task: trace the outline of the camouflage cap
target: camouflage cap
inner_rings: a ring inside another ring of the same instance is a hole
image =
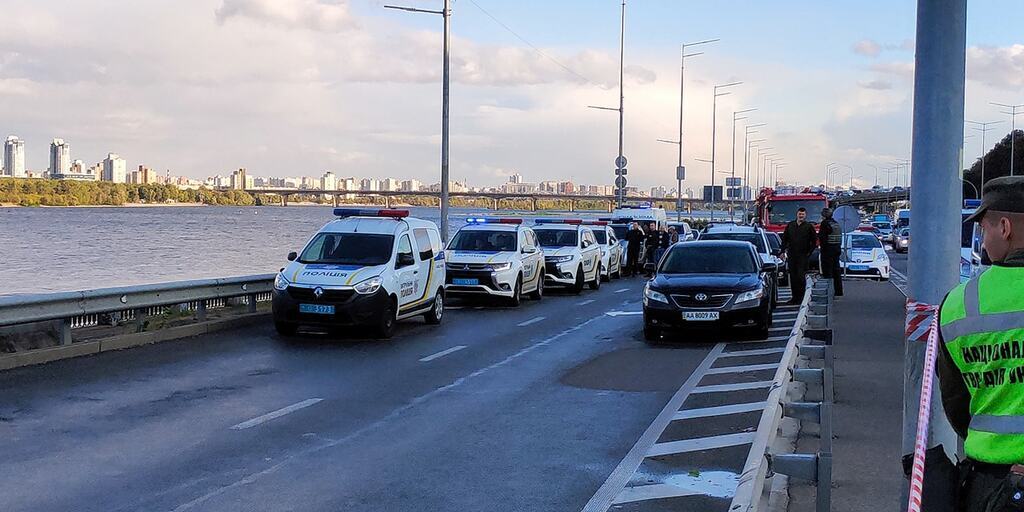
[[[1024,213],[1024,177],[1018,176],[1002,177],[990,180],[984,185],[982,202],[974,214],[968,217],[964,222],[977,222],[981,220],[987,211],[998,211],[1012,213]]]

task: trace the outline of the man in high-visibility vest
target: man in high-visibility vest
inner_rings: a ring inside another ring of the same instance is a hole
[[[1024,510],[1024,177],[1005,177],[991,180],[984,188],[982,205],[966,222],[978,222],[983,232],[983,245],[994,265],[977,276],[953,289],[946,298],[939,312],[940,332],[944,349],[940,348],[938,368],[943,405],[951,425],[964,442],[963,481],[960,486],[960,510],[972,511]]]

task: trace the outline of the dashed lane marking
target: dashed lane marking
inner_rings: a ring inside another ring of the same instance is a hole
[[[585,300],[577,304],[577,306],[585,306],[593,303],[597,301],[594,299],[587,299],[589,300]]]
[[[418,360],[421,362],[428,362],[445,356],[461,350],[467,347],[464,345],[458,345],[425,357]]]
[[[679,411],[674,415],[673,420],[680,420],[701,418],[749,412],[760,411],[764,409],[767,402],[758,402],[727,405],[685,410]]]
[[[261,424],[288,414],[311,406],[322,401],[322,398],[311,398],[288,406],[232,426],[231,430],[242,430],[257,426]]]
[[[713,449],[742,445],[751,443],[754,437],[754,432],[727,434],[709,437],[698,438],[660,443],[653,445],[646,455],[649,457],[653,457]]]
[[[542,316],[541,316],[516,324],[520,327],[523,327],[531,325],[542,321],[546,319],[546,317]]]
[[[786,349],[785,347],[776,347],[778,348],[756,349],[746,350],[730,351],[722,353],[720,357],[735,357],[754,356],[784,353]]]
[[[775,382],[771,381],[755,381],[757,382],[752,382],[712,385],[698,386],[693,389],[692,393],[701,393],[726,392],[746,390],[764,388],[772,386]]]
[[[694,489],[686,489],[681,487],[668,484],[652,484],[625,488],[614,501],[613,505],[618,505],[635,502],[669,498],[675,498],[702,494],[701,491]]]
[[[755,371],[772,370],[777,369],[779,363],[770,363],[766,364],[747,365],[739,366],[731,366],[712,368],[705,372],[709,375],[713,375],[735,373],[741,373]]]
[[[630,288],[623,288],[621,289],[615,290],[614,293],[621,293],[625,292],[630,291]]]
[[[610,311],[605,314],[608,316],[616,317],[621,316],[632,316],[641,315],[644,313],[641,311]]]

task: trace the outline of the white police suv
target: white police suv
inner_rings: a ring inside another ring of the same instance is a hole
[[[573,292],[580,293],[586,283],[595,290],[600,287],[602,270],[601,249],[590,227],[583,225],[581,219],[538,219],[533,229],[544,252],[545,262],[545,279],[547,285],[570,287]]]
[[[517,218],[495,218],[476,217],[467,219],[467,224],[458,231],[450,241],[445,254],[447,273],[445,290],[447,295],[483,295],[507,298],[512,306],[520,305],[522,295],[528,293],[534,299],[541,299],[544,291],[544,257],[532,228],[522,225],[524,220]]]
[[[360,325],[371,327],[376,337],[387,338],[392,336],[396,320],[422,315],[429,324],[441,323],[444,309],[445,266],[440,234],[433,222],[408,217],[408,210],[345,209],[340,207],[333,212],[339,218],[324,225],[310,240],[301,252],[288,254],[289,264],[276,276],[272,303],[275,327],[281,335],[294,335],[300,325],[328,327]]]
[[[624,250],[622,244],[620,244],[615,232],[609,225],[608,221],[588,221],[583,224],[590,227],[597,242],[601,249],[601,280],[608,281],[613,278],[620,278],[623,261]]]

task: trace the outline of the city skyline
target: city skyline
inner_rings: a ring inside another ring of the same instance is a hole
[[[255,0],[200,0],[186,4],[161,0],[142,6],[106,0],[110,8],[42,0],[12,7],[5,14],[18,21],[0,35],[9,59],[0,70],[1,131],[23,137],[28,169],[45,168],[41,149],[56,134],[71,142],[85,162],[95,162],[111,151],[195,179],[241,167],[262,175],[312,174],[328,168],[338,173],[438,180],[440,27],[436,19],[387,13],[377,1]],[[745,83],[719,102],[718,169],[729,170],[730,113],[756,106],[746,123],[768,123],[759,133],[788,160],[783,179],[799,183],[820,183],[823,163],[840,160],[858,169],[853,181],[863,188],[874,180],[867,166],[909,157],[914,6],[876,0],[849,5],[790,0],[769,5],[750,1],[735,20],[715,4],[629,3],[626,27],[626,153],[630,162],[629,182],[644,188],[674,183],[675,149],[655,142],[676,132],[678,105],[678,44],[710,37],[721,39],[687,64],[686,142],[687,185],[698,187],[710,182],[710,169],[696,160],[710,157],[711,85],[737,79]],[[610,103],[616,95],[618,4],[574,1],[504,3],[480,0],[479,4],[521,37],[522,41],[471,4],[457,6],[453,19],[452,175],[497,185],[514,171],[535,182],[552,175],[590,182],[611,182],[615,149],[615,119],[585,107]],[[968,117],[1002,117],[989,101],[1016,102],[1022,91],[1024,46],[1006,13],[1017,8],[1011,0],[999,0],[971,7],[968,60]],[[95,29],[113,23],[124,28],[123,38],[136,41],[127,53],[118,41],[95,37]],[[776,22],[751,32],[747,19],[772,17]],[[968,156],[982,153],[981,140],[970,138],[964,150]],[[846,24],[804,23],[808,19],[844,19]],[[884,25],[870,22],[881,17],[895,21]]]

